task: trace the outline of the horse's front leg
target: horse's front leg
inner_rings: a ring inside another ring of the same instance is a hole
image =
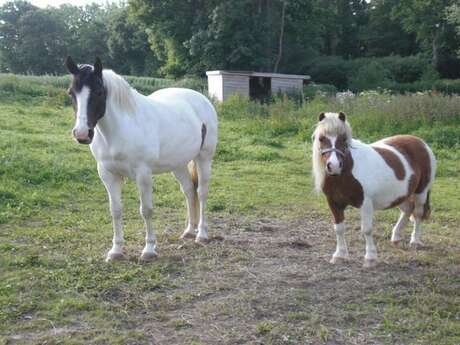
[[[121,176],[112,173],[105,169],[98,163],[98,172],[101,179],[105,186],[108,193],[113,224],[113,245],[111,249],[107,254],[106,261],[118,260],[123,258],[123,245],[124,241],[123,236],[122,211],[122,204],[121,197],[123,180]]]
[[[152,177],[150,172],[137,176],[136,182],[139,190],[140,198],[140,213],[143,218],[145,226],[146,235],[145,239],[146,243],[141,255],[140,259],[143,261],[150,261],[156,258],[157,255],[156,250],[156,238],[154,233],[152,224],[153,204],[152,190],[153,186]]]
[[[330,263],[336,264],[349,258],[348,250],[345,237],[345,232],[346,228],[344,222],[344,208],[337,205],[331,201],[329,201],[329,206],[333,215],[334,219],[334,229],[336,233],[336,250],[331,258]]]
[[[363,234],[365,238],[366,244],[364,262],[363,266],[367,268],[374,267],[377,263],[377,252],[372,235],[373,217],[374,210],[372,200],[368,198],[365,198],[362,205],[360,209],[361,213],[361,229]]]

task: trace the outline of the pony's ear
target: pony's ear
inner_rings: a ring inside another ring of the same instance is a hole
[[[323,120],[325,117],[325,113],[323,112],[321,113],[320,113],[318,118],[319,122]]]
[[[94,64],[94,71],[95,75],[101,78],[102,78],[102,70],[103,68],[102,63],[99,57],[96,57],[96,60]]]
[[[75,63],[71,57],[72,56],[67,56],[66,61],[65,63],[67,68],[70,73],[74,75],[78,74],[79,70],[77,65]]]
[[[339,112],[339,116],[338,116],[340,120],[344,122],[346,121],[346,117],[345,113],[341,112]]]

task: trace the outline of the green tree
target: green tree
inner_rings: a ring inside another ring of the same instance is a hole
[[[22,69],[22,65],[18,64],[19,51],[21,43],[20,24],[21,17],[29,12],[38,10],[38,8],[25,1],[11,1],[0,7],[0,49],[1,53],[0,57],[2,60],[1,65],[4,70],[15,73],[24,72]]]
[[[439,69],[443,56],[450,53],[442,48],[450,48],[448,42],[451,37],[452,29],[447,22],[446,13],[448,6],[452,5],[454,0],[407,0],[398,2],[392,11],[393,18],[397,19],[402,23],[403,27],[407,32],[415,34],[418,41],[423,45],[425,49],[431,53],[431,59],[433,67]]]
[[[108,47],[113,66],[118,72],[126,74],[139,75],[143,74],[148,75],[153,73],[158,68],[155,57],[149,46],[147,34],[135,21],[128,13],[128,7],[122,7],[120,8],[113,8],[110,12],[108,24]]]
[[[372,0],[369,5],[369,19],[368,24],[362,32],[361,36],[365,49],[365,56],[378,56],[399,55],[404,56],[416,54],[419,48],[416,40],[416,36],[414,32],[409,32],[405,31],[400,20],[392,16],[392,9],[399,4],[400,0]]]

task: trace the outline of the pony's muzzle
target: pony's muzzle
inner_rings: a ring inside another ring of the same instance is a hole
[[[74,128],[72,131],[72,133],[77,142],[81,144],[89,144],[91,143],[94,136],[94,130],[92,129],[85,129],[81,130],[81,129]]]
[[[326,170],[327,174],[332,176],[336,175],[340,175],[342,171],[343,163],[340,161],[336,162],[338,163],[327,162],[326,165]]]

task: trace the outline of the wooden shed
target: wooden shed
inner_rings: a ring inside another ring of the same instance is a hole
[[[310,77],[305,75],[297,75],[273,73],[253,72],[227,71],[218,70],[216,71],[210,71],[206,72],[208,80],[208,92],[210,96],[220,101],[223,101],[233,94],[239,94],[245,97],[249,97],[252,99],[263,99],[279,93],[286,94],[298,93],[302,94],[303,86],[310,81]]]

